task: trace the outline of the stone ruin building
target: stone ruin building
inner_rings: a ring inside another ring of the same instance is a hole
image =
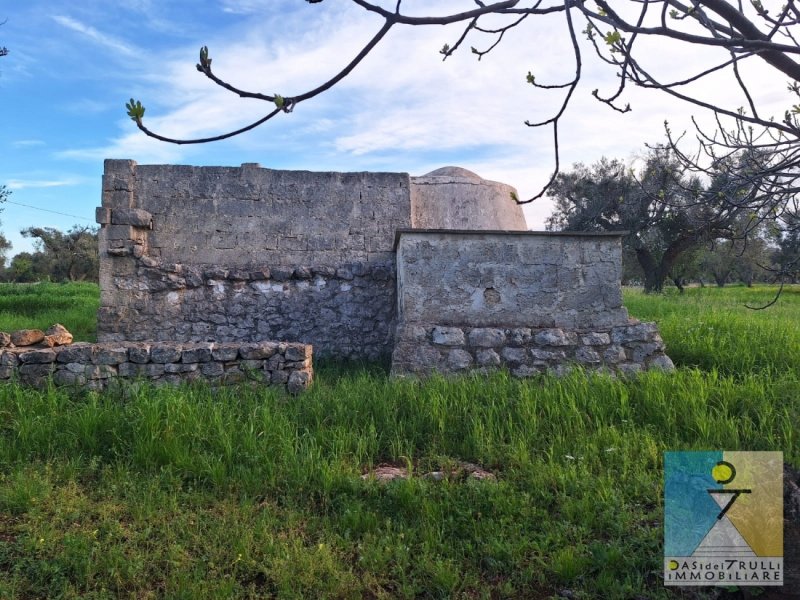
[[[98,341],[121,343],[251,343],[268,341],[310,344],[316,357],[338,359],[393,359],[393,373],[459,372],[505,366],[518,376],[561,370],[572,364],[627,373],[650,367],[673,368],[654,324],[629,320],[621,298],[621,242],[619,234],[529,232],[509,185],[485,180],[466,170],[449,166],[416,178],[403,173],[344,173],[271,170],[247,163],[238,168],[138,164],[129,160],[106,160],[101,205],[99,209],[101,307],[98,314]]]

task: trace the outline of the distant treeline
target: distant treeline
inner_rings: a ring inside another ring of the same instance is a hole
[[[48,281],[56,282],[75,281],[97,281],[99,274],[98,243],[98,228],[82,226],[74,226],[66,232],[50,227],[30,227],[21,231],[23,236],[34,239],[34,251],[16,254],[6,266],[6,255],[12,246],[5,237],[0,236],[0,257],[4,266],[0,272],[0,279],[9,282],[25,282]]]

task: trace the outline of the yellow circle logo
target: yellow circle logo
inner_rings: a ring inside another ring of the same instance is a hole
[[[675,570],[677,569],[679,565],[677,561],[673,560],[670,560],[669,565],[669,569],[671,570]]]
[[[726,484],[731,482],[735,478],[736,472],[734,465],[726,461],[719,461],[712,469],[711,473],[714,480],[719,484]]]

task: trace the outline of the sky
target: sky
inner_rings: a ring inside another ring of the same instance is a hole
[[[0,3],[0,46],[7,46],[10,54],[0,59],[0,182],[13,191],[0,216],[0,228],[13,245],[10,255],[32,248],[19,231],[32,225],[67,230],[74,225],[92,225],[100,198],[104,158],[132,159],[141,164],[237,165],[255,162],[266,168],[323,171],[391,171],[422,175],[443,166],[456,165],[516,187],[524,199],[538,192],[553,168],[552,131],[525,127],[524,122],[551,117],[563,93],[537,90],[525,82],[529,70],[543,84],[567,81],[575,71],[563,14],[536,18],[509,32],[491,53],[478,62],[468,47],[491,45],[489,38],[470,37],[462,50],[443,62],[439,51],[445,43],[453,44],[462,31],[458,26],[398,28],[392,31],[360,66],[336,87],[244,135],[218,143],[188,146],[169,145],[144,136],[127,116],[124,105],[132,96],[146,106],[145,124],[166,136],[188,138],[216,135],[246,125],[274,108],[263,101],[242,99],[218,87],[195,69],[200,46],[208,46],[215,74],[242,89],[290,97],[316,87],[344,67],[383,22],[347,0],[326,0],[315,5],[299,0],[134,0],[125,2],[30,0]],[[678,133],[687,130],[691,141],[691,115],[708,124],[710,115],[652,90],[630,90],[622,101],[632,103],[632,112],[620,115],[590,97],[593,88],[611,94],[617,84],[613,70],[596,60],[585,43],[583,80],[560,127],[562,167],[606,157],[632,160],[644,154],[644,144],[664,141],[664,120]],[[718,58],[710,49],[644,41],[640,54],[652,71],[680,78]],[[765,113],[780,116],[791,103],[784,79],[755,61],[742,69]],[[695,87],[696,93],[736,109],[746,101],[729,76],[718,75]],[[412,15],[474,9],[473,0],[405,0],[403,9]],[[545,198],[525,207],[529,229],[542,229],[553,204]]]

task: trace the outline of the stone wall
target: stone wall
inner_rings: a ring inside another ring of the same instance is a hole
[[[632,320],[626,325],[588,330],[572,331],[555,328],[476,328],[439,325],[404,325],[398,333],[398,341],[393,355],[392,372],[396,375],[410,374],[426,375],[436,371],[443,373],[460,373],[477,370],[481,372],[504,367],[517,377],[527,377],[539,374],[563,374],[573,365],[589,370],[600,370],[630,375],[650,368],[673,369],[672,361],[664,354],[665,347],[654,323],[642,323]]]
[[[312,343],[322,356],[371,359],[390,355],[394,325],[395,287],[393,242],[396,228],[411,226],[409,175],[388,173],[319,173],[269,170],[246,164],[240,168],[139,165],[132,161],[108,160],[105,166],[102,207],[98,209],[101,257],[101,306],[98,316],[98,340],[250,341],[272,339]]]
[[[101,207],[96,211],[100,230],[100,271],[101,307],[98,316],[98,340],[253,341],[270,338],[314,344],[317,356],[375,359],[391,355],[395,325],[396,290],[394,240],[397,229],[420,225],[525,228],[521,209],[511,199],[511,187],[485,180],[463,169],[447,168],[417,179],[403,173],[320,173],[263,169],[252,163],[239,168],[160,165],[139,165],[129,160],[106,160]]]
[[[520,377],[546,372],[562,372],[571,364],[629,374],[647,368],[673,368],[655,324],[629,320],[621,299],[621,234],[600,234],[400,230],[397,242],[398,311],[399,319],[392,365],[393,374],[426,374],[434,370],[446,373],[506,367]]]
[[[311,346],[297,343],[260,342],[256,343],[126,343],[78,343],[50,348],[4,348],[0,353],[0,379],[8,380],[14,378],[25,384],[41,387],[51,380],[57,385],[72,385],[101,390],[118,379],[144,379],[159,383],[173,384],[201,379],[220,384],[236,383],[249,380],[286,389],[289,393],[297,393],[309,387],[313,375]]]

